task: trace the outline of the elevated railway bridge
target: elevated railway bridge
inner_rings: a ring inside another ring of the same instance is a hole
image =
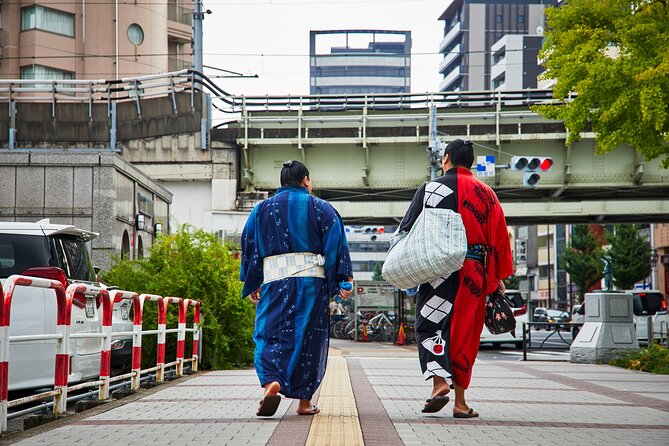
[[[348,223],[393,223],[401,219],[416,188],[429,178],[433,147],[457,138],[474,141],[476,156],[494,156],[494,176],[479,178],[496,190],[511,224],[546,222],[652,222],[669,221],[669,170],[662,168],[659,160],[647,161],[631,147],[621,146],[611,153],[597,154],[595,133],[583,132],[579,142],[565,146],[567,134],[563,123],[546,119],[532,110],[533,105],[554,104],[550,90],[525,90],[501,92],[471,92],[397,95],[273,97],[229,97],[226,111],[238,113],[238,118],[227,124],[240,150],[240,186],[246,193],[276,189],[282,162],[288,159],[302,159],[310,169],[316,194],[331,201]],[[515,155],[551,157],[554,163],[550,171],[543,173],[536,188],[523,188],[523,173],[507,167]]]

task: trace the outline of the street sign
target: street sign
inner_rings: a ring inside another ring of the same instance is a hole
[[[495,176],[495,159],[494,155],[487,155],[485,156],[477,156],[477,177],[491,177]]]
[[[396,288],[392,285],[385,281],[354,281],[353,285],[356,310],[373,311],[393,311],[395,304],[395,294]]]

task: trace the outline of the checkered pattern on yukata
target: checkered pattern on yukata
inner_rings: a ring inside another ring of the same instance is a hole
[[[449,209],[425,207],[417,219],[407,236],[397,242],[389,252],[383,266],[382,272],[384,279],[401,289],[409,289],[423,283],[429,282],[437,278],[446,276],[462,267],[467,249],[467,243],[465,229],[460,215]],[[435,182],[431,182],[426,185],[424,204],[431,206],[436,205],[453,191],[445,185]]]
[[[310,253],[289,253],[263,258],[263,271],[264,283],[267,283],[289,277],[325,277],[323,265],[324,265],[324,259],[322,255]]]

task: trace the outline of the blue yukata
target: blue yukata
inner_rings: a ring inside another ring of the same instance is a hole
[[[327,202],[309,194],[306,188],[299,186],[286,186],[278,189],[276,194],[256,206],[248,218],[242,236],[242,256],[240,278],[244,283],[242,294],[244,298],[261,287],[260,298],[257,306],[254,335],[255,347],[254,360],[261,387],[276,380],[281,386],[281,393],[290,398],[310,400],[321,382],[325,372],[329,342],[329,299],[339,293],[339,283],[353,274],[343,223],[337,211]],[[263,259],[275,255],[306,252],[323,255],[325,277],[289,277],[263,284]]]

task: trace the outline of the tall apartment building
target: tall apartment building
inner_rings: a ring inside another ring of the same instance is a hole
[[[438,70],[444,75],[439,87],[439,91],[480,91],[494,88],[492,46],[506,35],[541,35],[543,32],[545,7],[557,4],[557,0],[451,0],[439,19],[444,21],[444,37],[440,44],[439,51],[444,55]],[[496,47],[496,52],[505,47],[504,55],[510,56],[512,52],[524,52],[527,46],[536,47],[534,42],[527,41],[518,46],[515,41],[509,40]],[[527,64],[523,70],[529,75],[537,70],[536,50],[533,59],[521,61]],[[501,85],[499,71],[497,74],[498,86]],[[510,72],[506,79],[518,75]]]
[[[119,2],[111,1],[97,2],[50,0],[0,2],[0,79],[108,79],[122,77],[131,77],[177,70],[191,66],[191,52],[193,0],[169,0],[162,2]]]
[[[377,93],[410,93],[411,55],[411,31],[371,30],[327,30],[327,31],[310,31],[310,94],[354,94]]]

